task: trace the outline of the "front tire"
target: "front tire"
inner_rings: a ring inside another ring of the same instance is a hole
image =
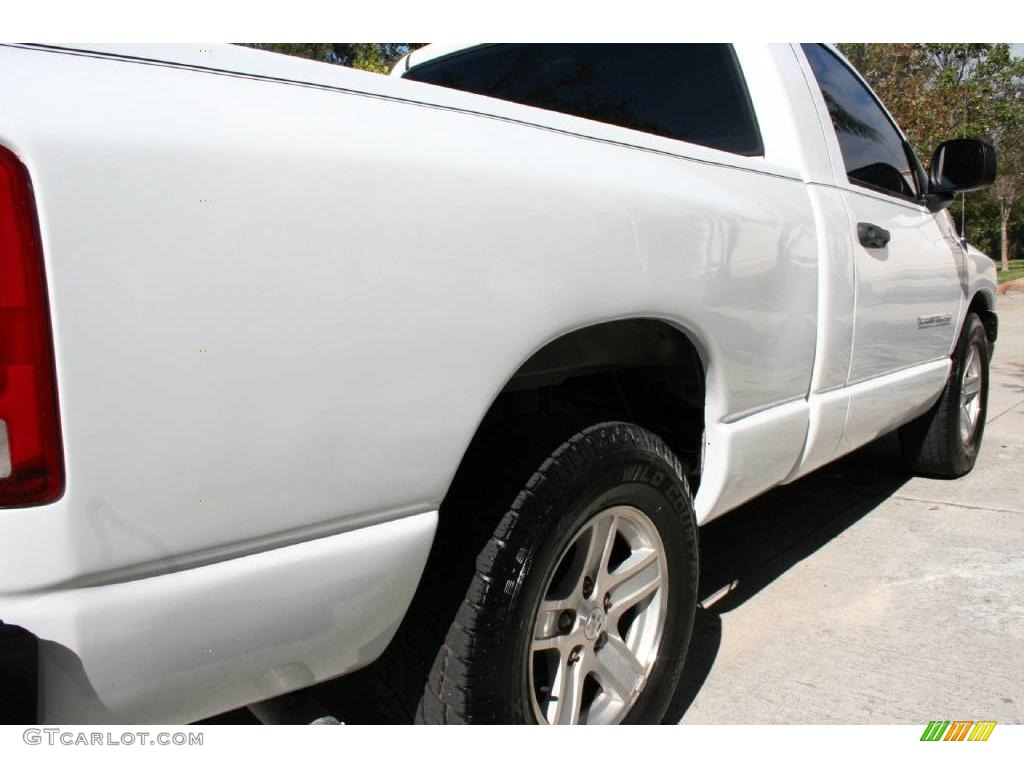
[[[990,348],[983,323],[977,314],[969,313],[953,354],[949,379],[938,402],[929,411],[900,430],[901,447],[908,465],[916,473],[939,478],[955,478],[968,474],[975,464],[983,436],[987,412]]]
[[[680,462],[657,436],[631,423],[603,423],[581,431],[554,451],[527,482],[477,558],[475,574],[433,665],[417,713],[417,721],[429,723],[658,723],[663,717],[679,681],[696,610],[698,569],[697,528],[690,495]]]

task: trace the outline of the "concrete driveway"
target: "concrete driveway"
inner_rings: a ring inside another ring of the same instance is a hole
[[[1024,292],[999,297],[1000,333],[993,363],[986,433],[977,465],[969,476],[952,482],[911,477],[902,467],[896,441],[891,435],[790,486],[778,489],[702,528],[702,598],[685,678],[669,718],[684,723],[915,723],[958,719],[1024,723]]]

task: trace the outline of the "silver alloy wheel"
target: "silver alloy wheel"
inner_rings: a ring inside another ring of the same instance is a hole
[[[556,724],[612,724],[622,722],[646,684],[656,661],[666,619],[668,591],[667,561],[661,537],[652,521],[634,506],[614,506],[591,517],[561,553],[537,611],[528,657],[530,694],[536,722]]]
[[[966,445],[974,435],[981,410],[981,392],[982,360],[975,344],[971,344],[968,349],[968,354],[963,369],[961,385],[960,408],[960,435],[962,442]]]

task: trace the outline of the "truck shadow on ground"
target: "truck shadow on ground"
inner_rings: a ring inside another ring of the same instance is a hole
[[[891,496],[912,477],[902,462],[897,438],[891,434],[790,485],[779,487],[701,528],[701,579],[698,611],[684,672],[663,723],[678,723],[694,701],[714,665],[721,645],[722,615],[742,605],[794,565],[815,553]]]

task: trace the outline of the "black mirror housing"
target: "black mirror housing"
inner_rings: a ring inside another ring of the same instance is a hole
[[[982,140],[964,138],[949,140],[941,143],[934,152],[931,163],[929,177],[929,193],[940,196],[951,196],[958,192],[967,192],[981,189],[990,186],[995,180],[997,169],[995,148]]]

